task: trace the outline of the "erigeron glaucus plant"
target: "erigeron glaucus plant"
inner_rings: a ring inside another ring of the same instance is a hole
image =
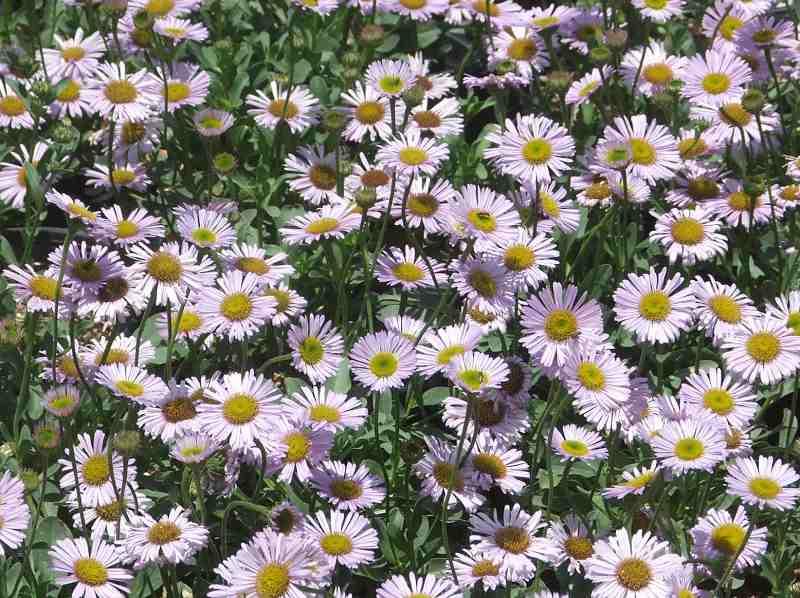
[[[302,596],[408,598],[593,596],[619,598],[793,595],[798,587],[800,332],[800,255],[798,248],[800,53],[796,14],[772,0],[641,0],[539,5],[527,0],[282,0],[261,3],[214,0],[12,0],[3,12],[0,40],[0,261],[0,596],[298,598]]]

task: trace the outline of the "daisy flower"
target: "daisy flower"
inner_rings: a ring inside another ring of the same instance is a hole
[[[133,563],[134,569],[140,569],[152,563],[160,567],[169,563],[175,565],[188,562],[194,554],[206,546],[209,533],[206,528],[190,521],[187,512],[180,506],[176,506],[166,515],[157,520],[148,514],[144,514],[131,525],[124,540],[123,548],[127,553],[127,560]]]
[[[233,126],[234,122],[234,116],[228,112],[221,110],[207,108],[196,112],[193,117],[193,122],[198,132],[205,137],[216,137],[221,135]]]
[[[408,124],[408,128],[433,135],[435,137],[444,137],[450,135],[460,135],[463,130],[463,119],[459,102],[454,98],[447,98],[442,99],[433,106],[429,106],[429,99],[424,99],[422,104],[411,109]]]
[[[376,155],[376,161],[393,169],[400,175],[411,175],[422,174],[431,177],[437,173],[442,162],[448,159],[449,153],[449,147],[435,139],[427,138],[423,139],[419,130],[415,129],[410,129],[404,134],[395,135],[380,147]]]
[[[143,282],[143,274],[132,272],[130,268],[125,268],[119,275],[111,276],[100,285],[96,292],[84,294],[78,301],[77,309],[80,316],[90,315],[99,320],[110,320],[117,318],[124,320],[131,312],[142,313],[149,299],[138,291]]]
[[[389,248],[385,250],[378,256],[375,274],[378,281],[391,286],[399,286],[404,291],[425,287],[434,287],[434,279],[438,282],[446,280],[447,276],[443,265],[431,258],[425,260],[417,256],[414,248],[406,245],[403,249],[397,248]]]
[[[15,301],[25,305],[28,311],[52,312],[55,307],[56,298],[60,299],[59,309],[62,310],[64,301],[63,288],[59,293],[58,277],[58,271],[52,267],[42,273],[38,273],[28,264],[24,264],[24,269],[16,265],[10,265],[2,272],[8,285],[14,292]]]
[[[91,340],[89,345],[81,350],[81,361],[87,363],[90,368],[113,364],[121,364],[148,363],[152,362],[155,356],[155,349],[152,343],[147,340],[137,341],[136,337],[119,334],[113,340],[103,337]]]
[[[369,508],[383,501],[386,495],[386,490],[381,480],[370,472],[365,465],[335,461],[327,461],[312,472],[311,484],[332,504],[335,509],[342,511],[351,511]]]
[[[651,444],[656,457],[660,459],[663,465],[670,468],[677,476],[691,470],[700,469],[711,472],[717,464],[725,459],[725,443],[724,434],[717,424],[699,419],[688,419],[680,421],[672,421],[663,426],[657,436],[652,439]]]
[[[521,451],[508,445],[502,440],[479,436],[474,449],[467,458],[467,476],[471,478],[473,484],[482,490],[487,491],[495,485],[503,492],[507,494],[519,494],[530,480],[530,471],[527,463],[523,460]]]
[[[30,521],[30,510],[25,500],[25,488],[22,480],[12,475],[9,471],[5,471],[0,478],[0,557],[6,558],[5,548],[14,550],[22,545],[25,539],[25,535]]]
[[[690,283],[697,302],[698,318],[701,326],[708,336],[720,341],[728,335],[738,330],[740,324],[745,320],[758,317],[760,312],[753,306],[752,300],[741,292],[735,285],[726,285],[719,282],[712,277],[707,280],[697,277]]]
[[[473,512],[485,501],[485,497],[479,493],[469,477],[467,469],[459,465],[460,459],[456,447],[433,437],[425,437],[427,450],[422,459],[413,466],[413,472],[421,481],[421,493],[437,502],[449,495],[448,508],[455,507],[460,503],[467,512]]]
[[[177,62],[168,68],[164,67],[157,75],[159,83],[157,91],[160,97],[158,105],[167,112],[173,112],[178,109],[188,106],[199,106],[204,102],[209,90],[210,78],[208,74],[197,66],[187,62]]]
[[[721,142],[707,130],[701,131],[695,131],[691,129],[682,129],[678,137],[678,149],[681,159],[685,161],[693,160],[710,155],[719,149]]]
[[[74,527],[79,530],[85,520],[87,528],[91,528],[91,537],[93,544],[107,538],[115,541],[124,538],[132,522],[144,511],[152,506],[152,501],[137,488],[135,480],[129,480],[124,490],[120,487],[121,502],[115,499],[111,502],[89,507],[83,504],[82,518],[76,495],[69,496],[67,500],[70,509],[73,513],[72,518]]]
[[[765,104],[760,113],[760,125],[756,118],[742,106],[740,100],[727,102],[713,106],[698,105],[693,107],[690,112],[690,117],[695,120],[704,121],[711,124],[709,134],[728,144],[735,145],[742,143],[756,143],[760,142],[762,131],[765,135],[773,133],[778,129],[780,121],[771,105]]]
[[[646,48],[635,48],[625,53],[620,64],[620,70],[626,85],[632,88],[635,80],[636,84],[636,92],[648,96],[652,96],[667,89],[672,82],[678,79],[684,68],[687,59],[682,57],[670,56],[662,43],[653,40]],[[660,0],[649,0],[656,3]],[[638,71],[639,77],[635,77]]]
[[[667,280],[668,270],[655,271],[652,267],[649,273],[640,275],[630,274],[614,293],[614,311],[618,322],[641,342],[662,343],[674,342],[679,336],[681,332],[689,329],[693,323],[695,303],[691,288],[678,290],[683,282],[683,277],[677,273]]]
[[[757,398],[750,386],[737,381],[731,376],[723,375],[722,369],[710,368],[691,373],[684,379],[679,389],[678,398],[681,402],[685,403],[688,409],[704,410],[712,415],[722,424],[726,424],[735,428],[741,428],[747,425],[753,418],[757,409]]]
[[[337,175],[336,157],[334,153],[326,154],[323,146],[318,145],[314,146],[305,146],[298,148],[297,153],[289,155],[285,161],[284,168],[288,175],[290,188],[302,196],[304,200],[316,206],[336,199]]]
[[[522,308],[521,326],[524,334],[519,340],[536,361],[545,367],[549,367],[555,364],[561,367],[565,364],[575,342],[588,330],[602,330],[602,314],[599,304],[585,294],[579,294],[577,287],[569,285],[565,288],[559,282],[532,296]]]
[[[126,216],[118,204],[101,210],[92,227],[92,231],[99,239],[124,247],[153,238],[163,238],[165,230],[160,218],[150,215],[144,208],[137,208]]]
[[[596,68],[571,84],[565,96],[564,100],[567,105],[576,106],[589,102],[592,95],[601,88],[604,80],[608,80],[611,77],[612,71],[611,67],[606,66],[601,69]]]
[[[740,58],[729,52],[712,49],[701,55],[696,55],[687,59],[685,71],[683,76],[684,84],[681,89],[681,94],[693,103],[714,106],[718,106],[727,103],[737,101],[744,91],[744,86],[751,81],[750,69],[747,64]]]
[[[467,185],[457,192],[450,204],[450,217],[463,232],[466,236],[475,238],[477,242],[476,247],[480,250],[487,246],[501,242],[513,237],[520,225],[520,217],[513,204],[502,196],[487,188],[474,185]]]
[[[226,217],[219,212],[211,209],[194,207],[180,212],[176,222],[176,227],[180,235],[187,241],[201,248],[211,248],[218,249],[227,247],[236,241],[236,232]]]
[[[416,362],[414,346],[409,340],[401,336],[385,332],[379,332],[364,336],[355,342],[349,354],[353,376],[367,389],[374,392],[380,392],[394,388],[402,388],[405,380],[414,373]]]
[[[95,382],[109,389],[115,396],[130,400],[141,405],[153,405],[169,393],[169,389],[161,379],[132,364],[113,363],[108,365],[101,366],[95,375]]]
[[[382,583],[377,590],[376,598],[416,598],[422,596],[426,598],[458,598],[462,593],[453,583],[444,578],[438,578],[430,574],[418,577],[412,572],[407,577],[400,575],[394,575]]]
[[[158,19],[173,16],[183,15],[195,11],[201,4],[203,0],[129,0],[128,5],[128,12],[133,15],[143,11],[150,17],[154,19]]]
[[[475,394],[491,388],[498,388],[509,376],[509,367],[503,359],[474,351],[470,351],[454,356],[449,362],[447,368],[447,374],[452,383],[458,386],[467,392]]]
[[[518,115],[515,122],[507,118],[503,131],[496,130],[486,136],[486,140],[494,146],[485,151],[484,155],[501,173],[511,175],[521,182],[549,182],[551,178],[560,176],[569,166],[575,151],[575,142],[564,127],[546,117],[529,115],[525,116]]]
[[[681,165],[677,148],[677,142],[667,127],[658,123],[654,120],[649,122],[646,115],[635,115],[629,119],[625,117],[618,117],[604,129],[603,136],[596,149],[597,154],[608,163],[618,162],[618,156],[622,150],[625,154],[623,162],[628,173],[635,178],[640,178],[652,184],[660,180],[672,178]]]
[[[561,429],[554,428],[551,443],[553,450],[560,455],[563,461],[579,460],[586,461],[607,458],[608,452],[602,438],[595,432],[569,423]]]
[[[431,73],[431,61],[424,58],[423,52],[419,51],[406,57],[407,62],[415,78],[414,85],[424,90],[424,95],[427,100],[437,100],[449,94],[458,87],[458,84],[453,76],[447,72]]]
[[[397,224],[407,228],[417,228],[421,226],[426,234],[440,233],[444,231],[448,218],[450,205],[456,195],[456,191],[447,179],[441,179],[435,182],[430,178],[422,176],[414,176],[405,203],[393,201],[391,214]]]
[[[418,339],[421,340],[430,332],[424,321],[419,319],[408,316],[401,316],[397,315],[381,319],[381,322],[388,332],[402,336],[413,343],[417,343]]]
[[[385,97],[371,86],[366,86],[360,82],[356,82],[354,88],[341,94],[341,98],[345,105],[341,110],[348,117],[348,122],[342,134],[346,139],[358,143],[365,139],[369,140],[388,139],[392,134],[389,102]]]
[[[633,5],[640,11],[642,16],[647,18],[656,23],[665,23],[677,17],[682,17],[684,7],[683,0],[633,0]]]
[[[349,569],[356,569],[359,565],[372,562],[375,558],[375,551],[378,547],[378,535],[371,525],[368,519],[356,512],[331,511],[328,515],[321,511],[312,516],[308,517],[304,526],[304,534],[307,539],[314,544],[327,556],[332,567],[339,564]]]
[[[526,409],[530,394],[530,390],[533,384],[533,379],[531,366],[526,361],[519,357],[515,356],[505,357],[505,362],[509,369],[509,373],[508,377],[499,387],[496,392],[499,398],[513,402]]]
[[[151,181],[147,176],[147,172],[144,165],[140,163],[136,164],[117,162],[110,169],[107,165],[96,163],[93,168],[88,168],[84,172],[88,184],[97,189],[132,189],[138,191],[145,191]]]
[[[333,432],[327,429],[309,427],[307,422],[296,422],[282,417],[270,423],[271,427],[269,438],[269,445],[272,451],[267,457],[272,459],[267,463],[266,472],[271,475],[279,472],[278,479],[287,483],[296,478],[300,483],[305,483],[311,478],[312,473],[327,456],[333,445]]]
[[[453,285],[461,296],[471,303],[472,307],[494,314],[500,314],[513,305],[513,295],[514,289],[505,269],[497,259],[469,258],[463,262],[455,262],[452,267],[456,270],[453,274]]]
[[[644,598],[653,598],[667,595],[666,577],[682,564],[680,557],[669,552],[670,548],[669,543],[660,541],[649,532],[640,530],[631,536],[627,530],[623,528],[615,531],[608,539],[596,541],[595,551],[586,564],[586,577],[595,584],[593,593],[600,598],[610,598],[626,596],[640,596]]]
[[[165,242],[156,250],[143,242],[130,247],[127,255],[133,260],[132,271],[143,275],[143,281],[138,290],[147,297],[154,292],[156,305],[180,305],[185,299],[189,291],[205,289],[213,285],[215,270],[213,262],[206,256],[199,257],[198,250],[192,245],[187,243]]]
[[[240,243],[222,251],[221,256],[229,269],[234,269],[244,273],[250,273],[258,276],[260,283],[267,285],[275,285],[279,283],[286,277],[294,273],[295,269],[285,262],[288,256],[282,252],[278,252],[268,258],[265,249],[253,244]]]
[[[275,315],[271,318],[271,323],[273,327],[283,327],[289,324],[289,322],[305,310],[307,303],[305,299],[295,291],[289,288],[287,284],[282,282],[273,287],[263,287],[261,291],[263,296],[272,298],[277,302]]]
[[[536,535],[544,526],[540,510],[530,514],[523,510],[518,503],[511,506],[507,505],[493,516],[482,513],[470,515],[470,542],[472,550],[481,551],[491,558],[501,560],[504,568],[513,578],[524,579],[532,575],[536,567],[532,559],[548,562],[552,557],[552,549],[549,542],[544,538]]]
[[[319,211],[309,212],[291,219],[284,227],[279,230],[284,242],[290,245],[299,245],[310,244],[321,239],[337,239],[342,238],[359,227],[361,215],[353,211],[349,203],[324,205]]]
[[[300,390],[292,394],[290,402],[284,403],[283,408],[285,414],[291,419],[301,421],[307,421],[313,426],[337,432],[347,429],[359,429],[367,417],[367,410],[358,398],[351,398],[346,395],[329,390],[322,386],[315,386],[311,387],[303,386]]]
[[[398,60],[383,59],[371,63],[365,72],[365,79],[367,86],[382,96],[393,98],[397,98],[414,85],[416,78],[410,66],[406,61]]]
[[[699,261],[706,261],[711,260],[718,255],[724,255],[727,250],[727,236],[720,232],[721,223],[711,217],[702,207],[692,209],[674,209],[658,217],[653,230],[650,234],[650,240],[662,245],[670,263],[675,263],[679,261],[687,265],[692,265]]]
[[[278,83],[274,81],[270,83],[269,95],[259,90],[254,94],[249,94],[246,98],[246,103],[248,107],[248,114],[252,116],[257,124],[269,130],[275,129],[282,122],[286,122],[292,133],[298,134],[303,132],[318,122],[319,102],[305,85],[295,85],[290,92],[284,91]]]
[[[157,18],[153,24],[153,31],[164,37],[168,38],[175,44],[181,43],[185,41],[189,41],[202,42],[208,39],[209,33],[207,28],[201,23],[194,23],[189,20],[175,17]]]
[[[523,207],[519,205],[519,197],[526,197],[531,198],[532,202],[525,202],[525,204],[534,203],[538,208],[541,217],[537,223],[536,230],[541,232],[552,233],[555,228],[565,233],[571,234],[577,231],[580,223],[581,212],[576,204],[571,201],[566,200],[566,189],[556,186],[555,182],[550,182],[537,189],[529,183],[523,183],[523,192],[517,195],[518,207]]]
[[[502,393],[496,392],[479,395],[469,395],[465,397],[447,397],[444,402],[444,408],[443,421],[447,427],[459,433],[467,424],[467,435],[471,437],[477,429],[477,437],[496,438],[513,445],[530,426],[530,421],[524,407],[515,402],[506,399]],[[470,417],[467,421],[467,411],[471,409]]]
[[[15,209],[23,209],[28,186],[26,167],[29,163],[35,169],[49,147],[46,143],[36,142],[32,153],[24,145],[20,145],[17,152],[8,152],[15,162],[0,162],[0,199]]]
[[[243,373],[232,373],[224,375],[221,380],[213,380],[208,390],[208,402],[203,401],[196,404],[198,428],[208,434],[217,442],[235,449],[245,449],[255,446],[255,438],[265,438],[273,428],[275,419],[281,414],[281,395],[272,382],[250,370]]]
[[[748,531],[751,526],[744,508],[740,505],[733,516],[726,510],[710,509],[690,531],[692,539],[692,557],[708,563],[722,563],[736,557],[734,570],[741,570],[750,566],[757,566],[767,550],[768,528],[753,528],[748,537]]]
[[[546,271],[554,268],[558,263],[559,254],[555,244],[548,234],[540,233],[533,236],[527,229],[520,227],[515,235],[510,235],[495,245],[487,247],[487,253],[502,260],[503,265],[516,282],[519,290],[526,290],[530,288],[536,288],[549,279]]]
[[[83,29],[78,26],[73,37],[65,39],[56,34],[54,40],[57,47],[53,49],[42,49],[44,66],[50,79],[55,82],[65,78],[87,79],[91,77],[96,69],[99,61],[105,51],[105,47],[100,32],[93,32],[89,36],[85,36]]]
[[[45,394],[42,400],[42,405],[47,412],[57,417],[69,417],[75,413],[80,405],[80,394],[78,388],[72,384],[63,384],[50,389]]]
[[[494,68],[498,64],[509,60],[515,65],[517,72],[524,77],[530,78],[536,73],[540,72],[549,66],[550,60],[546,50],[544,41],[536,29],[517,26],[510,26],[496,34],[493,41],[493,49],[490,54],[490,68]]]
[[[141,121],[126,121],[119,123],[115,123],[113,129],[108,125],[100,129],[93,138],[93,142],[100,145],[103,153],[107,156],[109,149],[109,142],[111,140],[113,159],[117,161],[126,161],[133,162],[140,161],[148,154],[153,151],[160,142],[160,135],[163,130],[163,121],[155,116]]]
[[[756,225],[768,223],[773,219],[773,215],[779,220],[783,215],[782,206],[778,203],[774,204],[770,203],[768,196],[764,194],[754,197],[746,192],[742,183],[734,179],[726,179],[723,183],[723,192],[718,198],[708,201],[707,206],[708,211],[723,220],[731,227],[741,226],[747,230]]]
[[[96,221],[97,215],[94,211],[90,210],[81,200],[74,198],[67,194],[52,189],[45,194],[46,201],[56,206],[64,212],[70,220],[78,220],[86,224],[92,224]]]
[[[153,438],[158,438],[165,443],[169,443],[182,436],[199,431],[196,407],[185,385],[172,382],[169,387],[169,393],[157,400],[154,405],[146,406],[138,412],[137,425],[147,435]]]
[[[197,310],[204,322],[205,331],[227,336],[230,341],[240,341],[257,333],[274,315],[276,311],[277,302],[274,298],[260,294],[261,283],[257,275],[233,270],[222,275],[217,281],[218,288],[206,288],[202,297],[197,304]]]
[[[203,463],[220,448],[216,441],[212,437],[201,432],[196,433],[188,433],[177,438],[170,451],[170,456],[180,462],[187,464],[196,464]]]
[[[603,495],[609,498],[621,499],[631,494],[642,495],[650,486],[659,474],[659,467],[657,462],[653,461],[649,467],[642,467],[636,466],[630,471],[625,471],[622,473],[623,481],[619,484],[611,486],[603,491]]]
[[[159,99],[157,81],[145,68],[129,74],[125,63],[103,63],[97,66],[96,72],[87,80],[86,99],[92,106],[95,113],[116,123],[127,121],[143,121],[149,117],[153,106],[157,106]]]
[[[492,590],[507,583],[507,578],[505,572],[501,572],[503,560],[489,557],[484,553],[474,550],[467,551],[454,556],[454,566],[460,587],[464,589],[473,587],[480,583],[485,590]]]
[[[302,534],[306,517],[302,512],[289,501],[283,501],[272,509],[270,516],[272,523],[272,529],[276,532],[284,535],[295,534]]]
[[[768,316],[783,322],[785,326],[793,332],[796,336],[800,336],[800,291],[791,291],[787,294],[776,297],[772,303],[767,304],[767,314]]]
[[[0,79],[0,127],[7,127],[13,129],[22,128],[26,128],[30,129],[34,127],[33,119],[26,104],[20,96],[4,81]]]
[[[55,543],[48,553],[51,568],[55,576],[55,583],[60,587],[76,584],[71,595],[76,598],[120,598],[129,593],[129,584],[134,577],[127,569],[120,567],[123,556],[122,550],[101,540],[94,542],[90,548],[85,538],[65,538]]]
[[[287,341],[292,351],[292,361],[294,368],[303,373],[314,383],[321,383],[335,374],[344,354],[344,340],[338,330],[323,315],[306,315],[300,319],[299,323],[289,328],[287,335]]]
[[[783,322],[770,317],[762,317],[743,321],[738,328],[734,330],[722,342],[723,360],[727,369],[739,377],[751,383],[774,384],[791,376],[800,365],[800,337],[794,334],[792,329],[786,327]]]
[[[594,553],[594,543],[585,525],[574,514],[569,514],[560,522],[553,523],[547,532],[547,538],[556,550],[550,562],[557,567],[566,562],[569,573],[583,573],[584,564]]]
[[[543,7],[534,6],[530,9],[529,16],[532,27],[539,31],[545,31],[554,29],[571,20],[576,13],[575,7],[554,4],[550,4]]]
[[[713,39],[713,48],[721,51],[734,52],[739,49],[739,44],[735,41],[737,32],[749,18],[747,12],[744,8],[744,2],[728,2],[724,0],[718,0],[706,9],[701,24],[703,33],[709,40]]]
[[[208,327],[204,317],[199,311],[197,306],[193,301],[189,300],[182,305],[182,309],[178,306],[167,311],[156,314],[156,326],[159,336],[169,343],[170,334],[175,339],[190,342],[196,341],[205,335]],[[212,339],[208,336],[207,341]]]
[[[85,87],[82,81],[74,79],[64,79],[57,88],[55,97],[48,109],[50,116],[54,118],[65,115],[71,118],[80,118],[92,112],[92,107],[86,98],[84,93]]]
[[[48,255],[48,259],[53,267],[60,271],[63,263],[63,278],[62,283],[71,289],[76,296],[96,292],[102,284],[110,278],[121,274],[125,270],[118,252],[101,245],[89,245],[83,241],[74,241],[67,247],[65,256],[63,247],[56,248]]]
[[[778,458],[763,456],[758,456],[758,461],[750,457],[738,457],[728,468],[728,472],[725,479],[728,494],[741,498],[745,504],[754,505],[760,508],[769,508],[783,511],[792,509],[800,493],[800,489],[789,487],[800,479],[796,471],[789,465],[784,463]]]
[[[256,596],[260,593],[266,596],[273,595],[277,597],[298,598],[306,592],[301,587],[317,586],[327,575],[328,567],[325,566],[325,557],[316,550],[309,550],[307,540],[297,535],[283,535],[267,529],[258,533],[233,556],[222,562],[214,571],[224,580],[222,584],[211,584],[208,593],[209,598],[229,598],[235,596]]]
[[[484,334],[478,328],[467,324],[456,324],[440,329],[430,331],[417,346],[417,367],[422,376],[429,378],[436,374],[445,372],[450,362],[457,356],[474,350]]]
[[[586,347],[580,346],[570,353],[561,371],[561,376],[568,391],[575,398],[578,403],[599,403],[612,408],[620,406],[627,402],[630,396],[630,387],[629,368],[610,351],[600,350],[596,347],[590,346]]]
[[[564,18],[558,27],[558,32],[563,36],[569,47],[584,55],[588,55],[590,51],[590,46],[595,44],[605,36],[603,14],[599,8],[582,9],[574,8],[569,18]]]
[[[116,452],[109,450],[104,432],[97,429],[92,436],[87,433],[78,435],[76,445],[71,448],[77,467],[77,476],[73,470],[71,459],[59,459],[63,474],[59,482],[62,491],[75,491],[77,485],[84,506],[92,507],[97,505],[106,504],[116,499],[114,488],[123,488],[123,457]],[[127,479],[136,480],[136,467],[133,459],[128,459]]]

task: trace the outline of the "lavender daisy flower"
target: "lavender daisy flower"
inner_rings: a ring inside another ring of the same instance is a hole
[[[424,596],[428,598],[456,598],[463,593],[451,582],[444,578],[438,578],[430,574],[418,577],[412,572],[407,577],[400,575],[395,575],[384,581],[377,590],[376,598],[414,598],[418,596]]]
[[[401,175],[414,175],[421,174],[431,177],[437,173],[441,165],[449,156],[449,147],[436,139],[422,138],[419,129],[410,129],[404,134],[397,134],[379,147],[376,156],[376,161],[394,170]]]
[[[93,106],[94,112],[117,123],[128,121],[144,121],[150,116],[153,105],[158,105],[157,81],[145,68],[129,74],[125,63],[101,63],[92,77],[87,80],[87,101]]]
[[[448,508],[457,506],[460,502],[467,512],[473,512],[485,501],[485,497],[480,494],[468,475],[466,468],[460,466],[456,458],[458,456],[456,447],[432,437],[425,437],[427,451],[421,460],[413,466],[414,474],[421,479],[421,494],[431,497],[435,501],[439,501],[449,494]]]
[[[722,224],[701,208],[693,209],[675,209],[658,217],[654,229],[650,234],[651,241],[661,243],[671,264],[680,261],[688,265],[692,265],[699,261],[708,261],[719,255],[724,255],[728,249],[727,238],[720,230]]]
[[[405,380],[414,373],[416,365],[416,357],[413,344],[404,337],[386,332],[379,332],[364,336],[355,342],[350,353],[351,366],[354,377],[367,389],[374,392],[382,392],[389,389],[402,387]]]
[[[147,296],[154,292],[156,305],[165,305],[169,303],[175,306],[182,304],[189,291],[204,289],[213,285],[215,270],[213,262],[206,256],[200,257],[196,248],[188,243],[165,242],[156,251],[142,242],[128,249],[128,256],[134,260],[132,267],[133,273],[141,273],[144,277],[139,291]]]
[[[25,488],[22,480],[14,476],[6,470],[0,477],[0,556],[6,558],[5,549],[14,550],[22,545],[25,539],[25,534],[30,521],[30,510],[25,500]]]
[[[302,196],[305,201],[317,206],[336,199],[337,175],[336,156],[332,153],[326,154],[322,145],[298,147],[297,154],[292,154],[287,157],[284,166],[285,171],[289,174],[289,187]]]
[[[339,364],[344,354],[344,340],[338,330],[323,315],[307,315],[300,319],[299,323],[289,328],[287,335],[287,341],[292,351],[292,361],[294,368],[303,373],[314,383],[322,383],[336,373]]]
[[[143,208],[138,208],[125,215],[119,205],[114,205],[108,208],[101,209],[100,214],[96,219],[92,227],[92,232],[100,239],[124,247],[153,238],[164,237],[164,227],[161,223],[161,219],[151,215]]]
[[[348,512],[334,511],[327,515],[322,510],[306,520],[304,527],[304,534],[307,539],[318,547],[322,553],[328,557],[330,566],[334,567],[338,564],[350,569],[356,569],[360,565],[372,562],[375,558],[375,551],[378,546],[378,534],[372,527],[368,519],[356,512]]]
[[[365,465],[335,461],[327,461],[312,472],[311,483],[337,510],[348,511],[367,509],[383,501],[386,495],[386,490],[381,480],[370,472]]]
[[[305,86],[297,85],[288,92],[283,90],[276,81],[270,83],[269,95],[259,90],[254,94],[249,94],[246,98],[249,114],[254,117],[257,124],[267,129],[273,129],[284,121],[293,133],[298,134],[303,132],[318,122],[319,102]]]
[[[768,317],[761,317],[743,321],[739,327],[731,332],[722,342],[723,360],[727,369],[739,377],[751,383],[774,384],[791,376],[800,366],[800,337],[794,335],[792,329],[786,327],[781,321]]]
[[[316,212],[309,212],[301,216],[293,218],[279,231],[285,243],[289,245],[300,245],[309,244],[319,240],[328,238],[335,239],[342,238],[357,228],[361,220],[361,216],[347,203],[326,205]]]
[[[716,465],[725,459],[725,441],[723,431],[716,423],[695,419],[669,422],[661,428],[657,436],[652,439],[651,443],[656,457],[660,459],[662,464],[670,469],[677,475],[683,474],[690,470],[699,469],[712,472]]]
[[[197,310],[204,322],[204,331],[224,335],[231,341],[240,341],[257,333],[276,313],[277,301],[272,297],[260,293],[261,283],[257,275],[233,270],[222,275],[217,281],[218,288],[207,288],[197,304]]]
[[[294,421],[281,417],[270,422],[271,430],[268,437],[271,449],[265,469],[270,476],[278,472],[278,478],[288,484],[295,478],[302,483],[307,482],[312,476],[312,470],[327,458],[329,452],[333,445],[333,432],[327,429],[309,426],[307,421]]]
[[[129,592],[129,583],[134,577],[127,569],[120,567],[123,556],[122,551],[113,545],[100,540],[92,544],[91,549],[84,538],[73,539],[67,538],[57,542],[48,552],[51,568],[55,575],[56,584],[61,587],[76,584],[72,592],[73,598],[120,598]]]
[[[187,513],[181,506],[171,508],[170,513],[157,520],[148,514],[138,517],[129,529],[122,545],[127,554],[127,561],[132,562],[134,569],[140,569],[151,563],[160,566],[169,563],[173,565],[190,562],[191,557],[206,545],[209,532],[205,527],[190,521]]]
[[[779,459],[762,455],[756,460],[750,457],[742,457],[735,459],[728,469],[728,473],[725,479],[728,494],[741,498],[744,503],[762,508],[770,508],[783,511],[792,509],[800,494],[800,488],[789,487],[800,479],[800,475],[789,465],[784,463]]]
[[[73,37],[66,39],[54,34],[54,40],[57,47],[53,49],[47,48],[43,50],[44,66],[51,81],[56,82],[66,78],[88,79],[92,77],[105,50],[104,42],[99,32],[94,32],[86,37],[82,28],[78,27]]]
[[[767,550],[768,528],[756,528],[750,529],[751,525],[744,508],[739,505],[734,516],[725,510],[710,509],[690,531],[692,538],[692,555],[699,560],[711,564],[724,562],[735,557],[734,571],[757,565]]]
[[[434,279],[441,285],[447,278],[444,266],[432,258],[425,260],[417,256],[414,248],[406,245],[403,249],[397,248],[389,248],[383,251],[377,259],[375,275],[378,281],[393,286],[399,286],[404,291],[425,287],[434,287]]]
[[[682,95],[694,103],[717,106],[738,100],[744,90],[744,86],[751,81],[750,70],[746,63],[740,58],[731,53],[712,49],[708,51],[703,55],[695,55],[687,60],[684,78],[684,84],[681,90]]]
[[[292,394],[291,401],[283,405],[284,412],[291,420],[307,421],[313,426],[337,432],[347,429],[359,429],[367,417],[367,410],[358,398],[351,398],[344,394],[340,394],[321,386],[308,387],[303,385],[299,391]]]

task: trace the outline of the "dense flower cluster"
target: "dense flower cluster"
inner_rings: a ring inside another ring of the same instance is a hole
[[[30,52],[23,35],[0,55],[0,123],[6,155],[0,165],[0,222],[14,222],[18,247],[1,238],[3,294],[18,310],[7,318],[20,348],[0,484],[0,575],[13,592],[67,586],[75,597],[146,595],[279,598],[310,596],[409,598],[504,595],[660,598],[723,595],[756,575],[778,591],[790,585],[798,556],[797,398],[800,375],[800,260],[797,253],[800,167],[797,115],[800,45],[796,24],[769,0],[717,0],[712,5],[660,0],[529,7],[510,0],[296,0],[238,4],[213,0],[45,0],[18,18],[48,17]],[[47,549],[50,571],[31,557],[46,516],[69,515]]]

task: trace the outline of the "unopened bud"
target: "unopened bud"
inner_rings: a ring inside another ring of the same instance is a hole
[[[361,57],[359,53],[350,51],[343,54],[341,58],[341,62],[345,67],[354,68],[359,67],[361,63]]]
[[[137,29],[141,29],[148,30],[152,28],[154,20],[148,12],[143,10],[135,14],[133,20],[133,24]]]
[[[374,24],[368,24],[362,28],[359,34],[359,40],[361,44],[367,47],[377,47],[382,43],[385,37],[385,30],[380,25]]]
[[[402,97],[404,102],[409,108],[413,108],[422,104],[425,98],[425,90],[419,85],[415,84],[403,93]]]
[[[53,451],[59,447],[61,440],[61,435],[59,429],[52,424],[42,424],[34,430],[33,439],[35,445],[41,452],[49,452]]]
[[[136,430],[128,430],[117,433],[113,440],[113,448],[123,455],[128,456],[133,456],[138,452],[141,447],[141,434]]]
[[[375,203],[377,199],[377,194],[374,188],[363,187],[354,192],[354,198],[357,205],[363,210],[371,208]]]
[[[41,477],[39,473],[31,469],[25,468],[20,473],[20,478],[27,492],[32,492],[41,486]]]
[[[220,152],[213,157],[213,166],[220,174],[228,174],[236,168],[237,164],[236,158],[231,154],[227,152]]]
[[[553,70],[546,78],[546,82],[554,91],[563,92],[568,89],[572,82],[572,76],[568,71]]]
[[[345,115],[341,110],[332,109],[325,112],[322,121],[322,123],[325,129],[331,132],[339,132],[347,125],[347,119]]]
[[[599,46],[594,48],[590,52],[590,59],[594,64],[601,65],[607,64],[611,61],[612,57],[612,53],[611,49],[607,46]]]
[[[755,115],[760,114],[764,107],[766,102],[764,94],[760,90],[754,89],[748,89],[743,95],[741,99],[741,106],[748,112]]]
[[[606,44],[612,49],[616,51],[624,49],[626,47],[628,35],[626,31],[622,30],[614,30],[606,32],[605,37]]]

